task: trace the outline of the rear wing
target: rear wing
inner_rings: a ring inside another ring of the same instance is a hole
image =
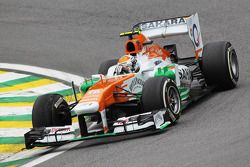
[[[160,38],[164,38],[170,36],[181,35],[188,34],[194,46],[195,50],[195,54],[197,59],[202,56],[203,44],[202,39],[199,22],[198,14],[196,13],[194,14],[189,16],[185,16],[167,19],[150,21],[143,22],[139,23],[134,26],[133,27],[133,31],[139,31],[146,37],[150,39]]]

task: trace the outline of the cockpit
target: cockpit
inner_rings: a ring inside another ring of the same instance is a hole
[[[118,62],[117,67],[115,71],[116,75],[121,75],[131,73],[136,73],[140,71],[140,68],[142,64],[144,64],[148,61],[154,59],[155,65],[159,64],[163,61],[168,61],[168,59],[171,55],[171,53],[166,50],[159,45],[157,44],[153,44],[153,41],[152,41],[148,39],[142,34],[138,31],[134,31],[136,32],[131,32],[121,33],[120,36],[128,36],[129,39],[125,42],[125,55],[120,58]]]

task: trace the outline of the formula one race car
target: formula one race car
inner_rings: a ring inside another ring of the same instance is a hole
[[[161,131],[180,118],[181,112],[190,102],[195,101],[215,88],[222,90],[231,89],[236,86],[239,76],[239,67],[236,53],[230,42],[219,42],[209,43],[203,47],[203,44],[198,17],[198,13],[193,15],[154,21],[142,22],[135,25],[130,32],[121,33],[120,35],[129,37],[125,44],[125,55],[118,59],[110,60],[103,62],[100,66],[98,74],[84,81],[80,87],[80,90],[83,95],[81,99],[69,105],[60,94],[47,94],[38,97],[33,106],[32,118],[33,128],[25,136],[26,149],[32,148],[36,146],[45,146],[56,145],[74,141],[83,140],[100,137],[126,134],[148,130],[157,131]],[[195,53],[193,57],[180,58],[177,54],[176,44],[170,45],[162,46],[152,43],[154,39],[184,34],[188,34],[195,48]],[[77,127],[72,125],[72,116],[78,117],[79,126]]]

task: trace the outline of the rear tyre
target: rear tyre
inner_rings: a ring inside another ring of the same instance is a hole
[[[168,110],[167,111],[165,115],[165,121],[176,122],[174,121],[178,120],[181,114],[181,102],[179,92],[174,82],[166,77],[156,77],[152,78],[149,78],[145,83],[143,88],[142,97],[141,99],[144,112],[148,112],[156,110],[164,109]]]
[[[235,87],[236,87],[239,77],[239,67],[236,53],[230,42],[229,42],[221,41],[223,42],[219,42],[209,43],[206,45],[204,47],[201,65],[202,71],[206,81],[207,85],[212,86],[216,86],[221,89],[231,89]]]
[[[60,126],[71,125],[72,123],[71,114],[68,108],[68,105],[61,95],[57,94],[44,94],[46,95],[39,96],[36,100],[33,107],[32,114],[32,123],[34,128],[41,127],[47,127]]]
[[[108,71],[110,67],[116,65],[118,63],[118,59],[111,59],[113,60],[108,60],[101,63],[99,68],[98,73],[99,74],[107,75]]]

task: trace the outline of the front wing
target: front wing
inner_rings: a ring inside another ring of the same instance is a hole
[[[79,133],[79,128],[74,127],[73,125],[56,127],[51,127],[33,128],[28,132],[24,135],[25,139],[25,144],[27,149],[30,149],[34,147],[53,146],[61,145],[66,143],[83,140],[87,140],[97,138],[113,136],[124,135],[134,133],[143,132],[141,131],[151,130],[155,132],[158,131],[162,131],[172,123],[164,120],[164,114],[168,111],[161,110],[157,110],[159,111],[155,111],[141,114],[128,117],[123,117],[114,122],[110,132],[106,133],[99,133],[91,134],[87,136],[81,136]]]

